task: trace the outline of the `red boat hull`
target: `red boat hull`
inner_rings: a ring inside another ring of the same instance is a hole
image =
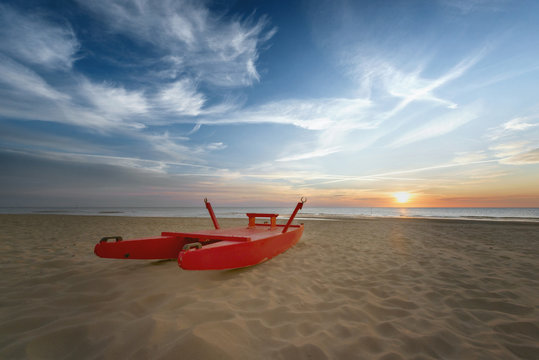
[[[253,234],[255,238],[250,241],[237,242],[231,241],[225,241],[219,242],[196,249],[184,250],[180,251],[178,258],[178,263],[181,268],[188,270],[217,270],[238,268],[252,266],[268,260],[285,251],[297,243],[302,235],[303,231],[303,225],[291,227],[289,231],[285,233],[281,233],[282,227],[276,227],[277,231],[272,231],[269,229],[263,229],[267,234],[262,233],[265,237],[256,238],[257,236]],[[233,231],[239,231],[246,230],[247,234],[250,229],[229,229]]]
[[[283,225],[271,226],[263,224],[257,224],[255,226],[227,229],[208,230],[203,232],[193,233],[173,233],[163,232],[162,236],[144,239],[124,240],[118,237],[105,238],[95,246],[94,251],[97,256],[105,258],[126,259],[177,259],[180,267],[187,270],[207,270],[230,269],[251,266],[270,259],[290,248],[298,242],[303,232],[303,225],[291,225],[286,233],[282,233]],[[185,245],[196,245],[192,248],[184,250]]]
[[[152,238],[131,240],[122,240],[113,242],[103,241],[99,242],[94,248],[94,252],[97,256],[105,258],[126,259],[176,259],[180,251],[187,242],[184,237],[176,236],[161,236]]]

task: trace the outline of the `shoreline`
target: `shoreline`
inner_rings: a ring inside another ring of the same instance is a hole
[[[539,222],[539,208],[330,208],[308,207],[300,212],[298,216],[304,219],[327,219],[370,218],[408,218],[493,221],[512,221]],[[0,208],[0,214],[56,214],[60,215],[103,216],[119,217],[123,216],[134,217],[164,217],[205,218],[209,215],[203,207],[168,207],[164,208],[146,207],[88,207],[84,208],[76,207],[55,208],[26,207],[22,208]],[[286,207],[271,208],[267,207],[215,207],[215,211],[217,218],[244,218],[246,212],[277,213],[281,214],[280,220],[290,215],[292,208]]]
[[[476,222],[509,223],[522,223],[539,224],[539,218],[524,218],[506,217],[502,218],[496,217],[447,217],[413,216],[375,216],[353,215],[324,215],[298,214],[294,220],[296,223],[300,221],[343,221],[366,220],[420,220],[429,221]],[[48,212],[46,213],[6,213],[0,214],[0,218],[3,216],[62,216],[85,217],[98,217],[115,219],[116,218],[155,219],[209,219],[209,215],[199,216],[141,216],[123,215],[119,212],[110,212],[98,214],[80,214],[52,213]],[[248,219],[244,216],[230,217],[225,216],[221,217],[217,216],[218,220],[224,219],[231,220],[243,220]],[[290,214],[284,214],[277,217],[277,221],[285,221],[289,219]]]
[[[498,223],[499,222],[506,223],[504,222],[533,223],[539,223],[539,218],[515,218],[513,217],[509,218],[487,217],[447,217],[413,216],[370,216],[352,215],[348,216],[340,215],[333,215],[329,216],[323,215],[306,215],[296,217],[297,220],[315,220],[344,221],[348,220],[389,219],[396,220],[400,219],[405,220],[423,220],[430,221],[428,220],[455,221],[467,221],[490,222]],[[286,217],[282,218],[286,220]]]

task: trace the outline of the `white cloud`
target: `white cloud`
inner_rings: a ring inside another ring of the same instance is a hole
[[[303,152],[298,151],[298,144],[294,144],[294,153],[300,152],[300,155],[290,156],[281,156],[276,160],[281,162],[316,158],[326,156],[346,149],[346,145],[341,147],[343,138],[353,130],[375,129],[380,123],[373,114],[370,100],[358,98],[353,99],[341,98],[321,98],[323,99],[287,100],[278,101],[213,116],[202,117],[198,120],[199,124],[217,125],[234,124],[256,124],[269,123],[295,126],[306,130],[317,131],[313,135],[319,139],[314,144],[310,142]],[[290,153],[289,149],[284,146],[281,150],[281,154]]]
[[[514,156],[522,153],[528,150],[530,146],[530,142],[525,140],[520,140],[522,141],[518,141],[500,144],[495,145],[490,147],[489,149],[495,152],[495,156],[499,158],[505,158]]]
[[[6,84],[13,91],[22,93],[22,96],[35,96],[51,100],[66,100],[70,97],[58,91],[52,87],[39,75],[30,69],[4,56],[0,55],[0,83]],[[19,96],[14,97],[19,98]]]
[[[507,0],[439,0],[442,4],[450,8],[456,9],[463,14],[466,15],[475,11],[487,10],[488,11],[500,11]]]
[[[137,40],[152,44],[165,54],[162,59],[173,68],[166,72],[168,76],[183,72],[194,74],[197,79],[221,86],[245,86],[259,80],[259,75],[255,65],[259,55],[259,46],[273,36],[275,29],[270,29],[264,17],[255,22],[251,17],[243,21],[236,18],[229,18],[212,13],[199,2],[183,1],[151,1],[143,0],[127,2],[122,1],[96,0],[94,1],[80,1],[80,4],[101,16],[107,24],[116,31],[127,35]]]
[[[539,164],[539,147],[534,149],[520,153],[514,155],[500,160],[500,163],[514,165]]]
[[[486,152],[483,151],[477,151],[473,152],[458,152],[453,160],[453,162],[461,164],[473,163],[484,160],[489,157],[484,153]]]
[[[0,54],[0,84],[6,85],[0,88],[1,99],[0,115],[21,119],[49,121],[64,123],[102,130],[125,126],[139,128],[144,126],[128,118],[145,114],[148,110],[148,105],[142,91],[127,91],[123,87],[107,84],[95,84],[85,79],[69,84],[58,82],[62,87],[49,84],[37,71],[41,72],[52,69],[68,70],[70,80],[76,79],[71,68],[75,54],[79,45],[71,29],[67,26],[61,26],[50,23],[42,17],[32,14],[23,14],[7,6],[0,5],[0,34],[3,38],[0,42],[0,51],[10,55],[10,57]]]
[[[144,128],[148,123],[157,124],[193,121],[175,117],[171,118],[166,115],[180,115],[189,116],[218,114],[229,111],[234,108],[234,104],[223,103],[215,105],[206,109],[202,109],[205,99],[196,89],[190,80],[182,80],[166,86],[155,95],[147,96],[143,90],[129,90],[120,85],[109,83],[95,83],[79,75],[78,80],[60,91],[49,84],[33,70],[0,54],[0,114],[12,118],[58,122],[104,131],[123,128]],[[28,100],[32,100],[32,107],[28,106]]]
[[[451,162],[443,164],[437,164],[425,167],[391,171],[382,173],[376,173],[356,176],[352,175],[327,174],[310,171],[299,171],[295,170],[289,173],[278,173],[272,172],[268,174],[246,174],[245,176],[262,178],[267,179],[286,179],[290,181],[295,180],[299,183],[303,183],[306,187],[316,187],[321,185],[348,182],[372,182],[397,181],[418,181],[422,183],[428,180],[424,179],[405,177],[401,175],[409,174],[434,172],[439,173],[440,170],[484,164],[495,163],[499,161],[498,159],[486,159],[482,160],[465,162]]]
[[[187,159],[191,160],[195,160],[193,155],[193,151],[187,146],[180,142],[186,139],[181,138],[179,139],[172,136],[167,132],[162,134],[144,135],[140,135],[143,140],[150,143],[153,149],[166,156],[166,161],[183,161]]]
[[[487,49],[483,48],[475,54],[464,59],[446,72],[438,77],[432,78],[427,78],[422,75],[425,67],[421,66],[416,68],[412,71],[407,71],[397,66],[390,61],[377,58],[371,58],[367,59],[363,55],[353,58],[351,66],[351,74],[357,78],[360,84],[361,90],[372,98],[375,89],[380,88],[384,94],[386,93],[401,100],[394,107],[386,112],[383,117],[388,118],[394,115],[406,107],[413,102],[419,101],[439,103],[451,109],[455,109],[459,106],[452,101],[438,97],[433,93],[438,89],[452,81],[462,76],[473,66],[484,57]],[[373,100],[381,101],[381,96],[377,95],[378,99],[374,98]]]
[[[340,151],[343,149],[340,147],[332,147],[334,148],[318,149],[316,150],[311,152],[295,155],[285,157],[277,159],[276,161],[286,162],[287,161],[293,161],[309,159],[319,157],[323,157]]]
[[[449,112],[436,118],[417,128],[406,133],[398,138],[390,144],[390,147],[399,147],[423,140],[444,135],[449,133],[479,117],[482,108],[477,102]]]
[[[130,107],[136,110],[137,106],[129,103],[135,101],[123,89],[117,90],[110,87],[95,85],[85,80],[79,88],[71,91],[69,95],[56,89],[47,83],[42,77],[32,70],[0,54],[0,84],[6,85],[0,88],[0,115],[11,118],[46,121],[68,124],[101,130],[121,126],[121,115],[131,114],[127,111]],[[78,104],[81,100],[81,92],[83,101],[92,106],[83,106]],[[135,124],[129,126],[141,126]]]
[[[370,101],[362,99],[328,98],[324,99],[298,100],[286,100],[273,102],[254,107],[248,108],[224,115],[200,120],[202,124],[229,124],[252,123],[272,123],[293,125],[302,128],[310,130],[325,130],[336,127],[347,130],[354,129],[368,129],[376,127],[376,123],[370,119],[366,119],[367,110],[370,106]]]
[[[244,123],[270,123],[287,124],[310,130],[319,131],[317,143],[314,148],[299,155],[291,157],[287,156],[277,159],[283,161],[320,157],[352,148],[364,147],[373,142],[382,135],[373,135],[372,140],[364,140],[361,146],[347,138],[352,130],[370,130],[378,128],[384,120],[395,115],[413,101],[430,101],[446,105],[451,112],[438,118],[423,126],[402,136],[391,145],[400,146],[417,141],[449,133],[479,116],[480,106],[476,104],[458,110],[454,102],[436,97],[433,92],[453,80],[461,76],[482,58],[484,51],[480,51],[476,55],[466,58],[438,78],[428,79],[421,77],[421,71],[406,73],[395,68],[387,62],[367,62],[363,69],[363,84],[367,87],[382,85],[386,93],[401,100],[396,106],[388,109],[387,102],[382,96],[374,96],[369,89],[370,98],[333,98],[302,100],[286,100],[269,103],[256,107],[248,108],[225,117],[201,120],[202,123],[213,124]]]
[[[148,103],[142,91],[129,91],[121,87],[106,83],[96,84],[87,80],[83,80],[79,89],[83,97],[87,99],[96,109],[106,115],[117,117],[123,117],[142,114],[148,112]]]
[[[504,130],[515,131],[520,131],[525,130],[532,127],[539,126],[539,123],[529,123],[530,118],[524,117],[518,117],[520,118],[515,118],[503,124],[502,127]]]
[[[195,84],[190,79],[181,79],[163,88],[158,94],[156,98],[157,102],[165,109],[180,115],[196,116],[200,114],[206,99],[202,94],[198,93]]]
[[[190,130],[187,134],[187,135],[191,135],[199,131],[197,130],[201,130],[200,129],[202,125],[203,124],[197,123],[196,123],[192,130]]]
[[[525,130],[530,130],[535,127],[539,127],[539,122],[533,122],[534,118],[528,117],[516,117],[496,127],[492,128],[487,132],[486,137],[491,140],[496,140],[521,132]]]
[[[227,146],[227,145],[221,142],[215,142],[207,145],[206,148],[207,150],[212,151],[222,150],[228,147]]]
[[[497,159],[501,165],[523,166],[533,164],[539,164],[539,148],[537,148],[537,141],[539,133],[539,125],[536,114],[531,116],[522,116],[513,118],[493,128],[490,128],[485,137],[493,143],[488,148]]]
[[[426,101],[437,102],[446,106],[449,108],[457,108],[456,104],[448,100],[441,99],[433,94],[433,91],[447,82],[448,80],[447,76],[443,76],[437,79],[430,79],[422,78],[419,71],[410,73],[405,73],[396,69],[392,69],[392,71],[381,79],[385,87],[389,94],[395,97],[402,99],[390,113],[393,114],[404,108],[409,104],[415,101]]]
[[[116,131],[120,130],[125,133],[125,129],[141,129],[145,127],[145,125],[137,121],[129,116],[123,117],[113,113],[108,113],[99,108],[87,107],[83,107],[69,103],[69,104],[60,104],[61,114],[56,119],[48,120],[79,126],[94,131],[98,131],[102,133],[109,133],[113,130]]]
[[[22,13],[6,5],[0,4],[0,45],[0,51],[1,51],[23,62],[31,64],[37,64],[49,69],[70,69],[75,59],[75,54],[79,48],[79,43],[73,31],[67,24],[59,25],[48,21],[42,17],[31,13]]]
[[[204,156],[209,152],[222,150],[227,148],[227,145],[222,142],[213,142],[208,144],[196,145],[190,144],[188,137],[169,135],[171,134],[167,131],[161,134],[139,134],[138,137],[142,141],[149,144],[152,149],[160,153],[160,157],[168,164],[177,165],[179,160],[185,166],[185,161],[189,161],[193,167],[195,163],[199,164],[204,162]],[[164,159],[162,155],[165,155]]]

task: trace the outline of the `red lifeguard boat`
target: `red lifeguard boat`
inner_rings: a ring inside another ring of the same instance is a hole
[[[268,213],[247,213],[249,220],[248,226],[225,229],[221,229],[209,201],[204,200],[214,225],[215,229],[187,233],[163,232],[161,236],[149,238],[129,240],[124,240],[119,236],[103,237],[95,247],[94,251],[97,256],[105,258],[128,259],[177,259],[180,267],[187,270],[212,270],[240,268],[255,265],[270,259],[285,251],[297,243],[303,232],[304,226],[291,224],[297,213],[302,207],[306,200],[302,198],[285,225],[275,223],[278,214]],[[256,223],[256,218],[269,218],[269,223]]]

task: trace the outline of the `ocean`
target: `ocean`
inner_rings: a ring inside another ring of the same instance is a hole
[[[310,219],[329,220],[339,217],[392,217],[462,219],[475,220],[520,221],[539,221],[539,208],[424,208],[362,207],[311,207],[307,204],[295,218],[300,219]],[[56,208],[50,207],[8,207],[0,208],[0,214],[54,214],[77,215],[121,216],[144,217],[209,217],[204,205],[199,207],[69,207],[60,207]],[[280,214],[285,218],[292,212],[293,208],[259,207],[214,207],[215,216],[225,218],[243,218],[247,212],[276,213]]]

